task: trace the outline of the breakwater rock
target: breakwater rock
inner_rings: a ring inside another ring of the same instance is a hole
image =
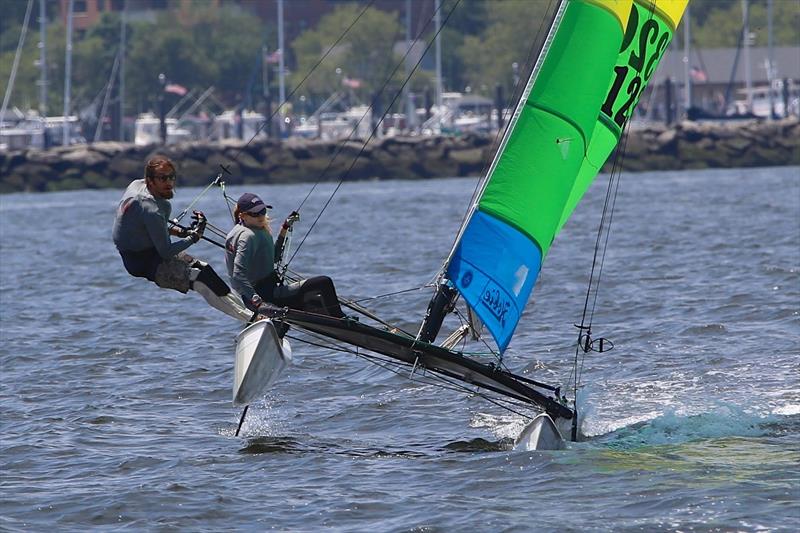
[[[495,136],[465,135],[461,136],[397,137],[374,140],[364,147],[362,141],[260,140],[251,142],[227,141],[212,143],[187,143],[164,146],[137,146],[125,143],[107,142],[54,148],[46,151],[32,149],[0,153],[0,192],[62,190],[88,188],[123,188],[133,179],[142,175],[144,163],[151,155],[165,154],[178,164],[181,186],[205,186],[225,165],[229,172],[223,177],[228,184],[255,183],[285,183],[322,180],[409,179],[479,175],[486,171],[495,149]],[[800,121],[791,119],[772,122],[700,123],[684,122],[672,127],[658,126],[630,129],[625,146],[624,156],[617,159],[624,169],[633,171],[792,165],[800,165]],[[615,158],[612,154],[604,170],[609,170]]]

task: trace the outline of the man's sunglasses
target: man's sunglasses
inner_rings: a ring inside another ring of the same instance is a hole
[[[260,217],[266,215],[267,211],[267,207],[262,209],[256,212],[246,212],[249,216],[256,217]]]
[[[169,174],[171,175],[166,175],[158,176],[155,178],[163,182],[168,182],[166,181],[175,182],[177,178],[176,174]]]

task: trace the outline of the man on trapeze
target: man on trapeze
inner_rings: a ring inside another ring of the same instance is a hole
[[[269,207],[254,193],[245,193],[238,199],[234,212],[236,224],[226,237],[226,264],[232,287],[242,296],[246,305],[253,311],[257,311],[262,302],[340,318],[344,318],[332,280],[326,276],[317,276],[283,285],[274,266],[281,263],[287,233],[291,226],[300,216],[294,211],[283,223],[276,243],[273,238],[267,211]]]
[[[169,228],[168,222],[171,214],[171,205],[169,201],[174,195],[176,172],[174,164],[165,156],[155,156],[147,162],[143,179],[136,179],[128,186],[118,206],[113,229],[113,239],[128,273],[136,277],[142,277],[156,283],[159,287],[172,289],[185,293],[192,289],[201,294],[211,306],[239,320],[248,321],[252,315],[244,306],[239,298],[217,274],[210,265],[187,254],[183,251],[199,241],[205,229],[206,219],[202,212],[195,211],[196,225],[191,229]],[[181,239],[173,242],[169,235],[177,236]]]

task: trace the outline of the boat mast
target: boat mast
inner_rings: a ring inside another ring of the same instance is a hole
[[[125,94],[125,64],[127,32],[127,17],[128,1],[124,0],[123,9],[121,16],[121,23],[119,77],[119,124],[118,137],[119,141],[125,141],[124,130]]]
[[[277,5],[278,27],[278,40],[279,62],[279,111],[280,121],[279,128],[282,135],[285,131],[285,119],[284,115],[285,111],[285,75],[284,42],[284,0],[278,0]]]
[[[406,129],[411,130],[414,126],[414,108],[411,99],[411,92],[409,88],[409,84],[406,84],[403,89],[403,96],[402,100],[405,104],[406,120]],[[406,19],[405,37],[406,39],[405,44],[409,49],[412,45],[411,30],[411,0],[406,0],[405,5]],[[404,61],[405,79],[409,79],[411,74],[411,67],[408,53]]]
[[[46,52],[46,30],[47,22],[46,17],[45,0],[39,0],[40,44],[39,42],[40,54],[39,60],[40,72],[40,79],[39,83],[40,87],[39,96],[39,114],[43,121],[47,114],[47,75]]]
[[[435,99],[435,104],[437,107],[437,112],[441,112],[442,100],[442,79],[441,46],[441,0],[435,0],[435,29],[436,33],[435,44],[435,63],[436,75],[435,82],[436,86]]]
[[[684,38],[684,55],[683,59],[684,65],[684,76],[685,80],[684,91],[684,110],[687,117],[689,111],[692,106],[692,83],[690,61],[691,63],[690,44],[691,39],[690,34],[690,6],[687,6],[684,19],[683,20],[684,26],[683,30]]]
[[[749,0],[742,0],[743,20],[743,35],[745,79],[746,91],[746,104],[748,113],[753,111],[752,99],[753,95],[752,90],[752,82],[750,56],[750,39],[749,16]]]
[[[69,126],[68,119],[70,108],[71,84],[72,52],[73,9],[74,0],[69,0],[67,11],[67,28],[66,39],[65,62],[65,82],[64,95],[62,139],[62,146],[69,146]]]
[[[773,64],[773,0],[767,0],[767,13],[768,35],[768,59],[767,68],[768,90],[769,114],[768,120],[772,121],[775,116],[775,109],[773,91],[774,68]]]

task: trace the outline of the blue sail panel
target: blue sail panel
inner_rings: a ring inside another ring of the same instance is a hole
[[[542,258],[540,249],[534,241],[514,227],[477,209],[467,225],[447,269],[447,276],[494,337],[501,352],[508,346],[540,271]]]

